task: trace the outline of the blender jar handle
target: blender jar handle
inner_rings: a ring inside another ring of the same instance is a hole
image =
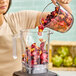
[[[17,38],[13,37],[13,58],[16,59],[17,59],[17,53],[16,48],[17,50],[16,45],[16,39]]]

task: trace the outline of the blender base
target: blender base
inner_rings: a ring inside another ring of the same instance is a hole
[[[50,71],[48,73],[36,74],[27,74],[26,72],[18,71],[16,72],[15,73],[14,71],[13,76],[59,76],[55,73]]]

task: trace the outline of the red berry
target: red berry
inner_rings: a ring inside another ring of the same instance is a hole
[[[59,16],[58,16],[55,18],[57,21],[58,23],[60,19],[59,20]]]
[[[41,64],[45,64],[48,63],[48,59],[44,59],[46,60],[41,60]]]
[[[65,22],[64,21],[60,21],[59,25],[64,26],[65,24]]]
[[[38,39],[41,41],[39,42],[43,42],[43,39],[42,38]]]
[[[43,48],[45,44],[45,42],[42,42],[40,45],[41,48]]]
[[[66,22],[69,24],[71,24],[72,20],[71,18],[66,18]]]
[[[43,25],[40,25],[39,24],[38,29],[42,29],[43,31],[44,27]]]
[[[37,51],[32,51],[31,54],[33,56],[37,55]]]
[[[43,50],[44,53],[48,54],[48,51],[47,50]]]
[[[52,18],[51,21],[54,21],[56,19]]]
[[[37,61],[35,60],[31,60],[31,64],[32,66],[37,64]]]
[[[32,68],[34,64],[34,60],[31,60],[31,66]]]
[[[57,15],[56,11],[52,11],[51,14],[51,15],[55,17]]]
[[[38,29],[41,29],[41,25],[38,25]]]
[[[43,21],[44,21],[44,18],[40,19]]]
[[[42,36],[42,33],[39,29],[38,35],[41,36]]]
[[[57,24],[55,24],[55,28],[58,28],[59,25]]]
[[[47,20],[44,20],[44,23],[47,23]]]
[[[40,57],[40,59],[44,60],[49,56],[45,53],[42,53]]]
[[[62,14],[61,14],[58,16],[62,19],[66,17]]]
[[[55,11],[58,12],[59,11],[59,7],[55,7]]]
[[[53,19],[52,17],[51,22],[53,22],[53,25],[57,23],[57,22],[54,17]]]
[[[36,43],[33,43],[31,46],[31,48],[35,48],[36,47]]]
[[[42,31],[44,28],[44,26],[42,24],[41,27]]]

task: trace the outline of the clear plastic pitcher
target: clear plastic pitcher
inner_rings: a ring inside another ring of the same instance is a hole
[[[13,56],[16,60],[17,56],[17,52],[16,52],[18,47],[17,44],[17,40],[16,42],[17,38],[21,37],[20,38],[21,42],[21,48],[22,54],[21,52],[22,56],[22,64],[25,68],[27,73],[29,74],[33,74],[44,73],[48,72],[48,67],[49,57],[48,53],[49,55],[49,46],[50,38],[50,34],[52,34],[52,32],[51,32],[47,30],[46,30],[42,32],[42,36],[40,36],[38,35],[38,31],[34,29],[30,30],[32,29],[25,29],[27,30],[22,30],[19,35],[14,36],[13,40],[14,44],[12,45],[14,45],[13,49],[14,47],[13,52]]]
[[[49,28],[56,31],[63,33],[66,32],[72,27],[74,19],[72,14],[70,13],[60,5],[59,6],[59,2],[58,4],[57,2],[55,6],[52,2],[48,4],[43,10],[41,14],[40,20],[40,24],[44,26],[44,28],[48,27]],[[47,10],[48,12],[47,11],[46,16],[44,16],[44,14]]]

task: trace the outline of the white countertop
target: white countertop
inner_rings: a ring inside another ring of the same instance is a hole
[[[51,71],[57,73],[58,75],[59,76],[76,76],[76,71]]]

